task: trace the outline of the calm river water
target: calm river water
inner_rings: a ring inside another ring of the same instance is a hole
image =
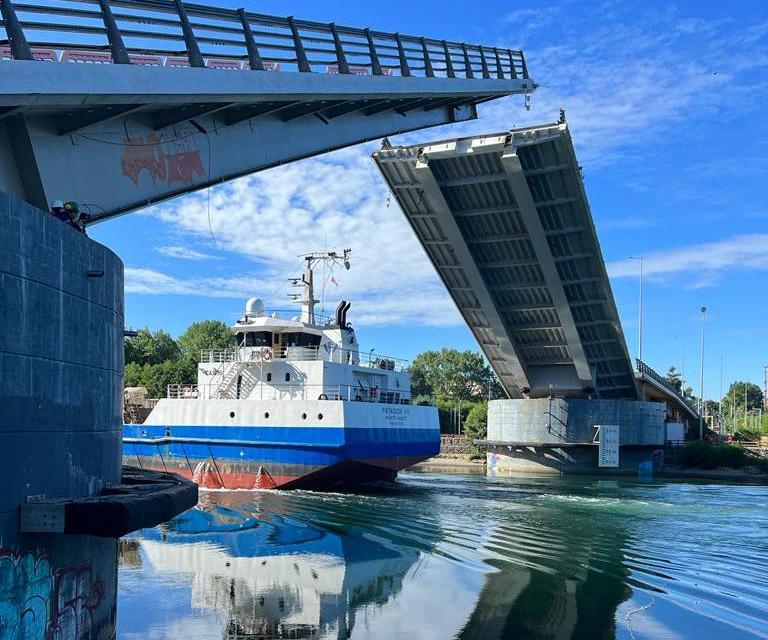
[[[143,531],[121,542],[118,611],[118,640],[181,638],[185,640],[260,638],[556,639],[579,638],[690,638],[703,639],[768,638],[768,487],[580,478],[531,479],[406,472],[393,488],[361,494],[329,494],[306,492],[204,492],[198,508],[157,529]]]

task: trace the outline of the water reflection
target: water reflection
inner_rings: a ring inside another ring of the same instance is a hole
[[[228,618],[222,638],[262,638],[349,637],[355,625],[355,613],[359,608],[373,604],[381,605],[401,590],[404,576],[418,558],[418,551],[407,547],[393,548],[351,530],[342,534],[313,525],[286,513],[286,505],[271,495],[254,500],[252,494],[208,494],[200,505],[170,523],[127,540],[120,550],[120,564],[139,568],[144,561],[157,573],[191,576],[191,607],[226,612]]]
[[[522,480],[461,476],[410,474],[390,490],[364,494],[328,494],[305,492],[206,493],[198,508],[159,528],[142,532],[122,542],[118,629],[121,640],[140,638],[391,638],[536,639],[605,638],[768,638],[768,508],[768,489],[565,479]],[[751,548],[751,559],[730,552],[734,545]]]

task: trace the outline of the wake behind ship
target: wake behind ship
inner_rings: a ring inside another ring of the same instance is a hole
[[[403,361],[360,351],[354,330],[346,318],[351,304],[341,300],[332,319],[322,319],[315,313],[314,270],[317,265],[349,267],[349,251],[305,255],[306,268],[302,277],[290,280],[300,291],[291,296],[301,307],[300,316],[284,320],[279,313],[266,314],[263,303],[255,298],[248,299],[244,313],[233,328],[238,347],[231,350],[203,350],[195,385],[170,385],[166,399],[160,399],[144,423],[124,425],[124,463],[170,471],[192,478],[202,487],[232,489],[297,488],[323,489],[383,480],[394,481],[398,471],[439,453],[440,442],[437,408],[411,404],[410,379]]]

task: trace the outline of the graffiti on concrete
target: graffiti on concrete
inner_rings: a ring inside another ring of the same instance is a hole
[[[31,553],[27,553],[20,555],[0,555],[0,640],[46,640],[48,624],[48,608],[53,587],[53,579],[48,561],[45,557],[37,556]]]
[[[105,590],[103,580],[93,576],[90,563],[52,570],[48,559],[43,555],[30,553],[12,554],[0,550],[0,640],[68,640],[92,636],[94,611],[104,602]]]
[[[141,173],[146,171],[154,185],[165,183],[170,186],[177,182],[190,185],[196,177],[203,178],[207,175],[200,155],[200,151],[193,137],[178,139],[169,138],[151,132],[145,138],[141,137],[123,140],[122,173],[126,176],[138,187]]]
[[[90,563],[58,570],[54,573],[54,586],[51,602],[51,611],[48,640],[65,640],[75,638],[90,637],[94,630],[93,615],[104,599],[105,588],[102,579],[93,577]]]

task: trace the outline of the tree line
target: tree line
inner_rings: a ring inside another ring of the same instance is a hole
[[[231,349],[236,347],[236,339],[230,328],[223,321],[207,320],[191,324],[177,340],[162,330],[151,331],[147,328],[139,330],[137,335],[125,339],[125,387],[145,387],[152,398],[164,398],[169,384],[195,384],[197,380],[197,369],[202,349]]]
[[[756,429],[762,431],[768,431],[768,416],[760,415],[763,405],[763,392],[758,385],[748,381],[738,380],[730,384],[727,393],[719,400],[705,399],[703,403],[705,415],[720,416],[729,431],[747,430]],[[690,386],[683,387],[683,381],[682,374],[672,365],[664,378],[673,387],[693,406],[698,408],[699,400]]]

